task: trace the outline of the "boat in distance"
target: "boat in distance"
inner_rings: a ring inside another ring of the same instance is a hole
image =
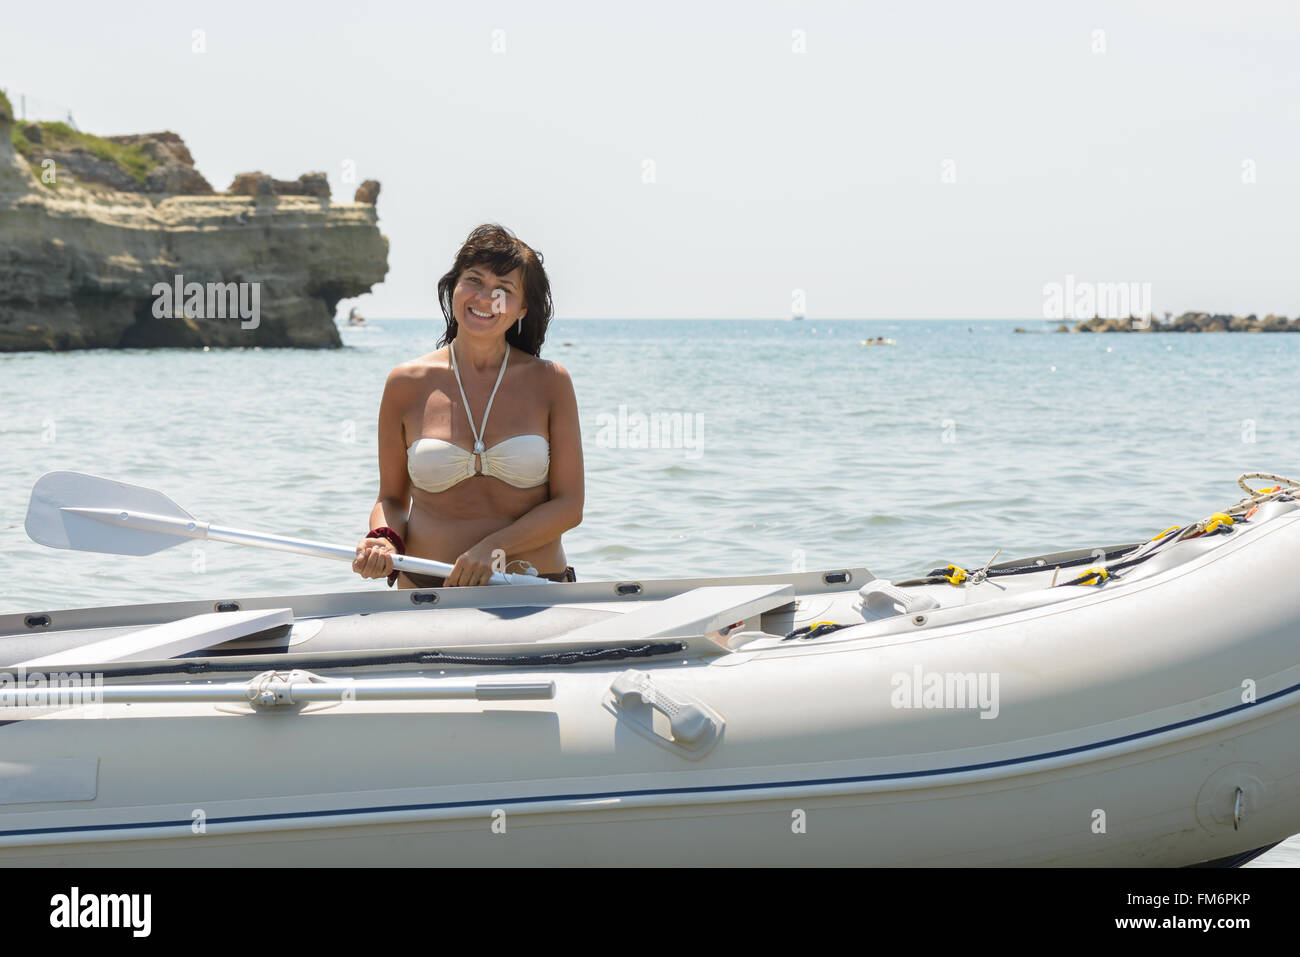
[[[1131,544],[1083,547],[971,569],[950,565],[908,581],[886,582],[860,567],[758,576],[533,584],[199,600],[0,615],[0,865],[254,866],[259,865],[649,865],[1174,866],[1240,863],[1300,831],[1300,605],[1289,577],[1300,562],[1300,485],[1277,476],[1276,488],[1251,489],[1233,507]]]

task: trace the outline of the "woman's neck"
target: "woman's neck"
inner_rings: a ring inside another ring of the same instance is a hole
[[[467,335],[461,330],[452,342],[458,364],[472,367],[479,372],[499,369],[509,347],[504,337],[483,337]]]

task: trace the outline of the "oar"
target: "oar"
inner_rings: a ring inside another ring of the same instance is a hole
[[[350,700],[469,700],[490,701],[513,700],[546,700],[555,698],[555,683],[552,679],[467,681],[421,678],[387,678],[348,680],[324,679],[307,672],[268,671],[247,682],[184,684],[99,685],[88,683],[34,687],[0,687],[0,707],[71,707],[102,704],[212,701],[250,704],[266,708],[301,703]]]
[[[44,475],[34,484],[24,527],[32,540],[51,547],[125,555],[149,555],[190,539],[205,539],[351,562],[356,558],[355,548],[220,526],[194,519],[187,511],[156,490],[71,471],[53,471]],[[447,577],[454,566],[438,561],[395,555],[392,564],[396,570]],[[529,584],[550,583],[548,579],[526,575],[493,573],[488,584]]]

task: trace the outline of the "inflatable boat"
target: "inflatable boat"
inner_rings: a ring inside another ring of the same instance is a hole
[[[207,600],[0,615],[0,864],[257,866],[276,865],[1236,865],[1300,831],[1300,485],[1258,472],[1240,481],[1247,496],[1225,511],[1129,544],[1084,547],[968,569],[952,564],[908,580],[884,581],[862,567],[747,577],[547,583]],[[1278,484],[1254,490],[1251,476]]]

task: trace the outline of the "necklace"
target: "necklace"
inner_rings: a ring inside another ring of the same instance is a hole
[[[454,339],[449,347],[452,367],[466,411],[475,440],[473,450],[475,454],[481,455],[485,450],[482,436],[486,433],[486,425],[495,396],[503,378],[506,368],[510,349],[508,345],[494,386],[489,398],[480,426],[476,428],[459,372],[455,349]]]

